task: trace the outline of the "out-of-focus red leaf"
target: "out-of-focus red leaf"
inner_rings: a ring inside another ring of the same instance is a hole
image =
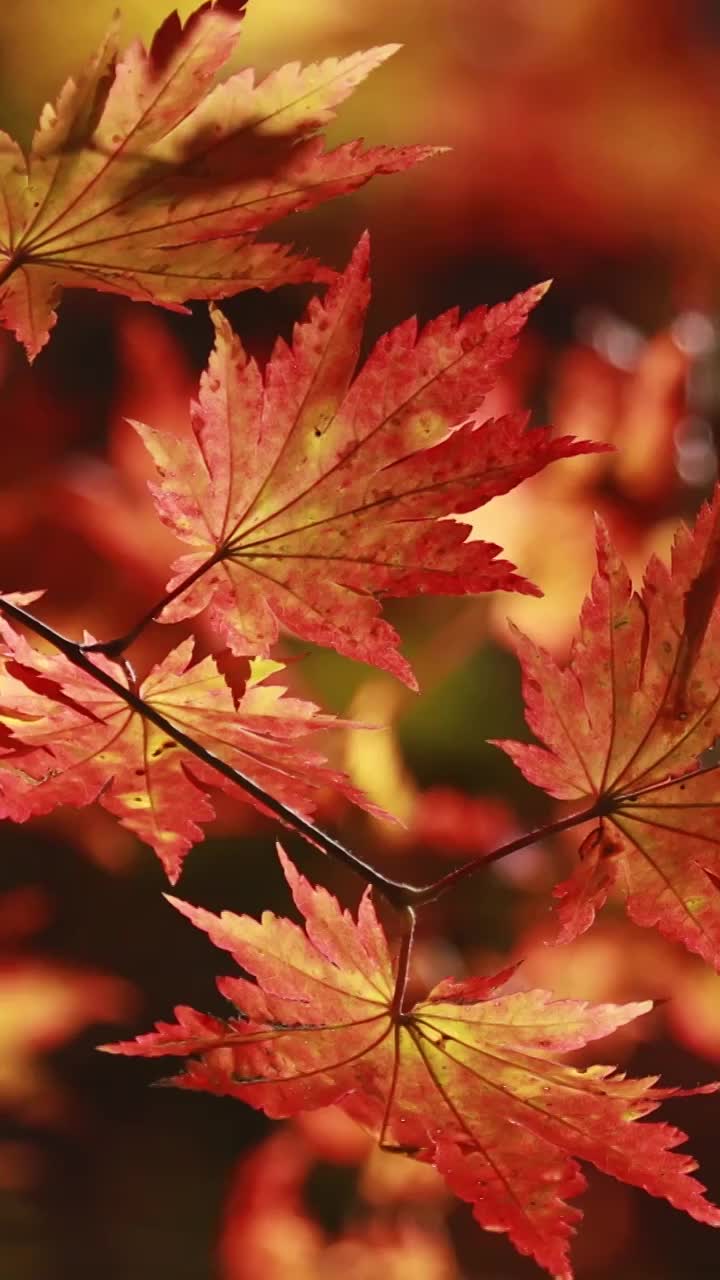
[[[681,324],[702,323],[703,317],[680,316],[670,328],[646,339],[616,318],[602,314],[585,320],[588,344],[567,347],[552,366],[549,390],[549,415],[557,429],[613,446],[613,452],[580,457],[569,466],[540,474],[471,517],[475,536],[496,538],[542,589],[545,597],[539,602],[517,595],[488,602],[494,631],[505,641],[507,618],[559,656],[565,656],[595,559],[590,518],[599,511],[631,573],[640,573],[651,554],[666,554],[672,542],[678,501],[682,501],[687,488],[680,475],[683,432],[693,420],[689,391],[694,364],[691,344],[680,342]],[[705,478],[712,479],[712,448],[707,443],[703,465],[710,468]],[[548,537],[537,538],[537,528],[548,528]]]
[[[19,949],[37,930],[45,925],[53,910],[49,899],[35,888],[24,887],[0,896],[0,1104],[5,1112],[17,1114],[27,1123],[63,1123],[67,1099],[43,1057],[91,1023],[110,1023],[127,1019],[135,1012],[135,995],[129,984],[120,979]]]

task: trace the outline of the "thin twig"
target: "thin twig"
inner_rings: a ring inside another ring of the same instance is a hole
[[[311,821],[292,809],[244,774],[215,755],[176,726],[135,692],[98,667],[77,643],[68,639],[19,606],[0,598],[0,611],[50,643],[67,657],[71,663],[95,679],[129,706],[204,763],[237,785],[263,808],[316,847],[358,873],[384,896],[393,906],[401,908],[407,904],[407,894],[413,892],[413,887],[394,880],[372,867]]]
[[[611,812],[618,802],[615,797],[600,797],[588,808],[525,834],[489,853],[467,863],[428,885],[415,886],[388,876],[371,866],[334,837],[288,806],[239,770],[215,755],[174,724],[141,697],[135,688],[126,686],[95,664],[84,646],[63,636],[24,608],[0,597],[0,612],[48,642],[73,664],[120,698],[132,709],[205,764],[235,784],[260,806],[309,843],[355,872],[380,893],[396,909],[409,912],[412,924],[401,949],[398,973],[405,964],[401,993],[398,998],[402,1004],[416,909],[434,901],[461,882],[508,855],[547,837]],[[134,674],[127,660],[116,654],[115,659],[133,686]]]
[[[599,818],[608,812],[604,797],[600,797],[592,806],[518,837],[493,851],[468,862],[429,885],[413,892],[412,901],[415,906],[420,907],[435,900],[453,888],[459,883],[503,858],[538,841],[572,828],[584,822]]]

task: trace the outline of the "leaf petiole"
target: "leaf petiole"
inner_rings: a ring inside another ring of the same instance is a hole
[[[120,657],[139,637],[148,625],[155,620],[164,609],[204,575],[208,570],[225,557],[225,549],[221,548],[174,588],[168,592],[148,611],[140,619],[129,631],[108,641],[80,644],[77,648],[86,653],[100,653],[112,659]]]

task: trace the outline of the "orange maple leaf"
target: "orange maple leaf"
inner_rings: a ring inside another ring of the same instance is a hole
[[[78,80],[67,80],[55,106],[45,106],[28,157],[7,134],[0,134],[0,323],[14,331],[32,359],[48,339],[63,287],[89,287],[180,310],[188,298],[222,298],[252,287],[271,288],[283,283],[330,277],[314,263],[294,256],[282,245],[256,242],[255,232],[281,217],[358,187],[375,174],[397,172],[438,151],[432,147],[376,148],[365,150],[355,141],[326,153],[316,132],[334,117],[334,108],[399,46],[390,45],[306,66],[292,63],[255,84],[252,70],[241,71],[213,88],[214,76],[234,50],[244,10],[243,0],[222,0],[201,6],[182,26],[175,12],[161,25],[148,52],[138,41],[118,56],[111,33]]]
[[[696,1166],[689,1157],[672,1152],[685,1136],[666,1124],[634,1125],[672,1091],[655,1089],[656,1078],[631,1080],[602,1065],[580,1070],[558,1061],[558,1055],[601,1037],[650,1009],[650,1002],[617,1006],[553,999],[546,991],[495,994],[504,977],[442,982],[408,1012],[399,1010],[389,948],[367,891],[355,921],[328,892],[307,883],[280,851],[295,903],[305,920],[306,930],[266,911],[261,922],[225,911],[221,916],[169,899],[256,979],[220,978],[219,989],[242,1012],[227,1022],[178,1007],[176,1024],[157,1024],[155,1032],[104,1048],[109,1052],[148,1057],[171,1055],[191,1057],[185,1072],[167,1083],[237,1097],[277,1118],[336,1102],[375,1134],[385,1147],[400,1149],[436,1166],[457,1194],[473,1203],[476,1218],[487,1228],[507,1232],[519,1251],[530,1254],[560,1280],[572,1277],[566,1249],[580,1213],[565,1202],[585,1187],[575,1156],[591,1162],[603,1171],[666,1198],[701,1221],[720,1226],[720,1211],[709,1204],[690,1173]]]

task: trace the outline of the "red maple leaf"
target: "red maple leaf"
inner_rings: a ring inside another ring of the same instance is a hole
[[[627,571],[613,549],[603,525],[598,526],[598,571],[584,606],[568,666],[561,670],[552,658],[516,632],[528,724],[544,745],[498,742],[531,781],[561,799],[596,801],[602,815],[581,849],[581,862],[571,879],[555,891],[561,901],[562,941],[588,928],[614,882],[624,886],[629,916],[641,925],[654,926],[720,968],[720,833],[720,772],[716,766],[704,767],[700,759],[720,735],[720,611],[714,598],[697,608],[697,582],[707,582],[709,549],[716,547],[720,489],[712,505],[704,507],[692,532],[683,526],[676,537],[670,569],[654,557],[649,563],[641,592],[634,593]]]
[[[215,311],[216,343],[191,419],[194,439],[183,440],[135,423],[156,462],[162,483],[154,488],[160,518],[195,550],[175,563],[171,591],[193,574],[196,579],[160,617],[164,622],[189,617],[207,607],[211,624],[235,653],[267,653],[282,626],[296,634],[383,668],[416,688],[409,664],[397,653],[397,633],[380,616],[376,595],[406,596],[424,593],[465,594],[500,589],[539,592],[497,556],[498,546],[467,541],[468,527],[440,517],[475,509],[556,459],[603,448],[566,437],[553,439],[548,429],[528,429],[525,413],[482,422],[476,413],[531,310],[545,292],[544,284],[490,309],[480,308],[459,319],[457,309],[440,316],[418,333],[415,321],[406,322],[382,338],[353,382],[369,293],[367,237],[362,239],[346,272],[324,299],[312,301],[305,321],[296,327],[292,348],[279,340],[263,377],[221,314]]]
[[[720,1226],[720,1211],[709,1204],[690,1173],[696,1166],[689,1157],[672,1152],[685,1136],[667,1124],[634,1124],[673,1091],[655,1089],[655,1078],[630,1080],[603,1065],[580,1070],[557,1061],[559,1055],[599,1038],[650,1009],[649,1002],[619,1006],[555,1000],[543,990],[496,995],[503,977],[443,982],[408,1012],[398,1011],[391,957],[368,892],[363,897],[356,922],[327,891],[307,883],[281,853],[286,875],[307,929],[266,912],[260,921],[226,912],[219,916],[171,899],[176,907],[257,979],[220,978],[219,987],[241,1013],[227,1022],[179,1007],[175,1024],[157,1024],[156,1030],[133,1041],[103,1047],[110,1052],[149,1057],[171,1055],[191,1057],[185,1072],[168,1083],[238,1097],[278,1118],[336,1102],[373,1132],[384,1146],[402,1150],[438,1167],[456,1193],[473,1203],[475,1215],[484,1227],[506,1232],[520,1252],[530,1254],[560,1280],[569,1280],[568,1241],[581,1214],[565,1202],[585,1187],[576,1157],[590,1161],[603,1171],[666,1198],[701,1221]]]
[[[221,787],[263,808],[262,804],[189,751],[64,657],[36,651],[4,623],[6,661],[0,672],[0,711],[8,733],[0,757],[0,810],[17,822],[49,811],[61,804],[84,805],[97,800],[156,851],[173,883],[178,878],[185,852],[204,835],[199,825],[215,817],[208,790]],[[328,787],[369,808],[362,794],[312,746],[312,734],[339,723],[331,716],[320,714],[314,705],[285,695],[285,688],[266,681],[282,668],[277,662],[253,661],[250,676],[236,707],[231,689],[210,656],[191,666],[193,642],[187,639],[152,670],[137,690],[145,702],[214,756],[237,769],[271,795],[305,816],[313,813],[320,792]],[[119,666],[97,655],[95,665],[125,683]]]
[[[271,288],[282,283],[329,277],[312,263],[293,256],[281,245],[255,242],[255,232],[280,217],[358,187],[375,174],[397,172],[438,151],[433,147],[375,148],[364,151],[356,141],[326,153],[317,134],[359,82],[398,48],[391,45],[304,67],[294,62],[255,83],[252,71],[243,70],[213,88],[214,76],[234,51],[244,9],[241,0],[202,5],[182,26],[175,12],[161,25],[148,52],[138,41],[118,56],[112,32],[78,80],[67,80],[55,106],[45,106],[28,157],[8,135],[0,133],[0,323],[14,331],[32,359],[47,341],[63,287],[89,287],[180,310],[188,298],[222,298],[251,287]]]

